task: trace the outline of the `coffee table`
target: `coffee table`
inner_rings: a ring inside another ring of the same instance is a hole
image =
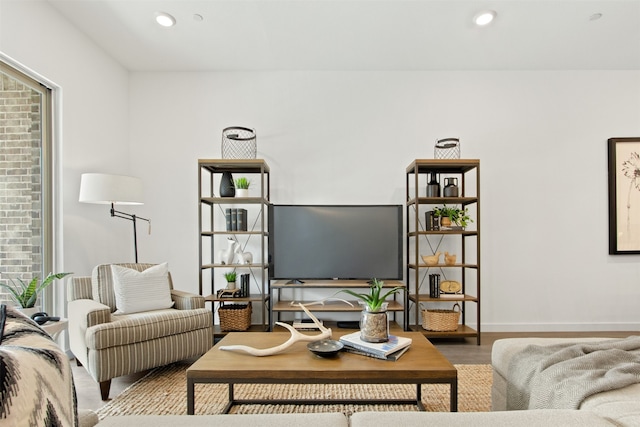
[[[319,404],[342,403],[365,404],[375,403],[398,404],[415,404],[421,410],[425,410],[422,401],[421,384],[445,383],[450,385],[450,411],[457,412],[457,369],[420,333],[402,331],[399,335],[412,338],[411,348],[396,362],[386,361],[341,351],[336,358],[322,358],[311,353],[307,348],[307,342],[298,342],[280,354],[262,357],[257,357],[242,353],[219,350],[219,346],[243,344],[258,348],[268,348],[285,342],[291,335],[287,332],[231,332],[187,369],[187,413],[193,416],[195,407],[194,387],[198,383],[216,383],[229,384],[229,399],[222,413],[228,413],[232,406],[242,404]],[[416,398],[400,400],[396,399],[336,400],[298,399],[279,400],[267,399],[235,399],[234,394],[234,384],[416,384]],[[333,339],[352,331],[344,330],[339,332],[333,331]]]

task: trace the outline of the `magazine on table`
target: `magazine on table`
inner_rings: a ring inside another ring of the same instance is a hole
[[[390,361],[397,361],[411,346],[407,346],[396,351],[386,356],[379,356],[379,355],[358,349],[347,344],[344,344],[343,350],[350,353],[361,355],[378,359]]]
[[[412,342],[411,338],[397,336],[395,335],[389,335],[389,339],[387,342],[377,343],[372,343],[364,341],[360,338],[360,331],[341,336],[340,341],[344,344],[357,349],[386,358],[390,354],[409,346]]]

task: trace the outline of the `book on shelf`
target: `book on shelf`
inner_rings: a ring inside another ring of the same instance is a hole
[[[247,231],[247,210],[242,208],[238,208],[237,211],[237,231]]]
[[[410,338],[393,335],[389,335],[389,339],[387,342],[379,343],[372,343],[364,341],[360,338],[360,331],[341,336],[340,341],[344,344],[362,351],[375,355],[386,358],[388,355],[408,346],[412,343],[412,339]]]
[[[240,286],[241,292],[241,297],[246,298],[250,297],[249,284],[249,276],[250,276],[247,272],[246,274],[242,274],[240,275],[241,283],[241,288]]]
[[[237,208],[232,208],[231,211],[231,230],[233,231],[237,231],[237,224],[238,212]]]
[[[226,230],[227,231],[232,231],[232,209],[230,208],[226,208],[225,210]]]
[[[402,348],[386,356],[379,356],[379,355],[358,349],[347,344],[343,343],[344,345],[343,350],[351,353],[388,361],[397,361],[411,346],[407,346]]]

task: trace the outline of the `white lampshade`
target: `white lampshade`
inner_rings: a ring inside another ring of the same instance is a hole
[[[86,173],[81,175],[81,180],[79,201],[84,203],[105,204],[118,203],[116,204],[138,205],[142,205],[143,194],[142,181],[138,178],[128,176],[94,173]]]

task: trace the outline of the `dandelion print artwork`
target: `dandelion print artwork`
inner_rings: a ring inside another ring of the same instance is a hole
[[[611,138],[609,142],[609,189],[610,207],[609,211],[610,223],[610,254],[632,253],[640,253],[640,138]]]

